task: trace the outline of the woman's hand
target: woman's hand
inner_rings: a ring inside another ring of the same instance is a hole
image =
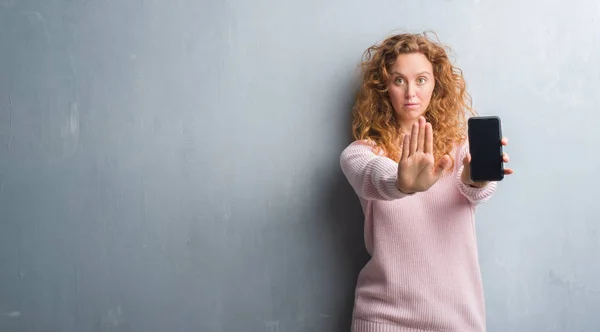
[[[485,187],[490,181],[480,182],[475,182],[471,179],[470,172],[470,166],[471,156],[468,152],[463,159],[463,171],[461,175],[461,179],[464,184],[474,187],[481,188]],[[509,168],[504,168],[504,175],[509,175],[514,173],[513,169]],[[503,163],[509,163],[509,157],[507,153],[503,153]],[[502,146],[507,146],[509,140],[505,136],[501,141]]]
[[[431,187],[442,175],[444,170],[451,164],[451,156],[445,155],[435,163],[433,152],[433,132],[431,124],[426,122],[425,118],[420,116],[418,123],[413,124],[412,130],[410,135],[405,135],[401,147],[402,151],[398,166],[398,173],[396,183],[396,187],[401,191],[408,194],[425,191]]]

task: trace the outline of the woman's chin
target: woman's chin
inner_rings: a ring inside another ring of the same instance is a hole
[[[404,109],[399,113],[399,118],[405,121],[413,121],[418,120],[419,117],[425,114],[424,110],[420,109]]]

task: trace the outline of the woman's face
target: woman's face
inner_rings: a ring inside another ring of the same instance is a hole
[[[395,111],[397,117],[402,127],[410,128],[411,125],[418,120],[419,116],[424,114],[430,102],[435,85],[435,81],[432,64],[423,54],[419,53],[400,54],[390,71],[391,77],[388,86],[388,91],[391,103]]]

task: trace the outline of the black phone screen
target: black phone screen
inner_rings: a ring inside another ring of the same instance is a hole
[[[471,156],[471,177],[473,181],[499,181],[503,179],[504,175],[501,140],[502,138],[500,118],[493,116],[488,117],[473,117],[468,119],[468,128],[469,148]]]

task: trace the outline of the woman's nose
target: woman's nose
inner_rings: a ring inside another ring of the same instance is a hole
[[[409,84],[405,92],[405,96],[408,100],[409,99],[415,96],[416,91],[416,87],[413,86],[415,85]]]

